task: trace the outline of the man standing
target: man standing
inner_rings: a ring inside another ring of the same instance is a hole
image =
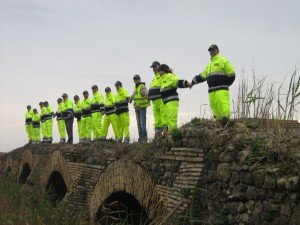
[[[41,111],[40,116],[41,124],[42,134],[43,136],[42,143],[46,143],[48,141],[48,137],[47,130],[48,132],[46,119],[47,117],[47,110],[45,106],[44,107],[44,102],[39,102],[39,104]]]
[[[83,141],[83,137],[81,129],[81,119],[82,103],[78,95],[75,95],[74,97],[75,107],[75,111],[74,115],[77,120],[78,134],[79,138],[79,142],[82,142]]]
[[[150,68],[153,68],[154,76],[149,88],[148,97],[149,100],[152,100],[153,110],[154,119],[155,133],[155,139],[159,139],[161,137],[162,133],[162,132],[166,133],[168,129],[168,120],[166,114],[166,109],[164,104],[162,100],[162,97],[160,91],[162,83],[162,78],[159,73],[158,68],[159,70],[160,63],[156,61],[154,61],[151,66]]]
[[[146,119],[147,107],[151,105],[147,97],[148,91],[145,85],[145,83],[141,82],[141,79],[139,75],[134,75],[133,79],[135,84],[134,92],[133,93],[130,99],[130,104],[134,99],[134,105],[137,123],[139,136],[138,142],[147,142],[148,138],[147,139]]]
[[[104,116],[101,133],[100,139],[106,139],[107,133],[108,133],[109,125],[112,124],[112,126],[114,133],[116,139],[117,137],[117,126],[115,104],[115,97],[111,92],[110,86],[105,88],[106,96],[105,103]]]
[[[57,123],[58,124],[58,128],[60,136],[60,142],[58,143],[65,143],[66,139],[65,141],[66,131],[65,133],[66,128],[65,121],[62,113],[64,110],[64,105],[61,98],[57,98],[58,108],[54,116],[53,117],[57,116],[56,117]]]
[[[99,93],[97,85],[93,85],[92,88],[93,93],[93,97],[91,105],[92,120],[93,134],[94,132],[93,139],[94,140],[100,139],[99,138],[101,134],[102,120],[102,113],[104,110],[104,99],[102,95],[102,94]]]
[[[200,74],[194,77],[192,81],[189,85],[190,89],[194,85],[202,82],[207,81],[208,87],[210,106],[217,121],[221,122],[222,125],[225,125],[230,117],[230,103],[229,86],[234,82],[235,78],[235,71],[230,62],[226,58],[219,55],[219,50],[218,46],[213,44],[208,49],[211,57],[211,61]]]
[[[83,93],[84,99],[82,102],[82,108],[81,125],[81,129],[83,137],[83,141],[86,142],[90,142],[91,140],[92,123],[91,112],[91,98],[90,100],[88,91],[84,91]]]
[[[128,106],[128,102],[130,98],[128,91],[124,88],[123,89],[122,84],[119,80],[115,84],[117,91],[117,93],[115,99],[116,110],[117,120],[117,128],[118,132],[117,139],[118,142],[122,142],[124,135],[124,141],[125,143],[129,143],[130,139],[129,127],[130,123],[129,110]]]
[[[53,115],[54,113],[52,108],[46,100],[44,103],[44,107],[45,107],[47,112],[46,113],[45,118],[47,126],[47,139],[44,141],[47,143],[52,143],[53,137]]]
[[[33,112],[30,105],[28,105],[27,108],[27,110],[25,114],[25,126],[28,137],[28,142],[29,144],[32,143],[32,139],[33,131],[32,122]]]
[[[72,144],[73,142],[73,131],[74,115],[73,104],[71,100],[69,99],[67,94],[65,92],[62,96],[62,97],[64,101],[64,107],[63,116],[65,120],[66,128],[68,136],[68,138],[67,143]]]
[[[36,108],[34,109],[33,110],[32,124],[33,130],[32,143],[35,144],[41,143],[40,142],[40,119],[41,117]]]

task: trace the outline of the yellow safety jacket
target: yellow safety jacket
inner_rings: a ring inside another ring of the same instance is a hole
[[[151,105],[150,104],[150,103],[146,96],[142,96],[141,92],[141,88],[146,85],[145,84],[145,83],[140,82],[140,83],[135,86],[134,91],[134,99],[133,97],[134,103],[134,107],[137,108],[145,108]]]
[[[40,114],[36,113],[37,114],[33,113],[32,122],[33,128],[39,128],[40,126],[40,122],[41,118]]]
[[[112,114],[116,112],[115,105],[115,97],[112,93],[108,93],[107,95],[106,93],[105,106],[105,114],[108,115]]]
[[[62,114],[64,105],[65,104],[61,102],[60,104],[59,102],[58,108],[56,112],[56,120],[58,121],[64,119]]]
[[[130,97],[130,96],[128,92],[125,88],[121,87],[118,90],[118,91],[115,98],[116,112],[117,116],[118,115],[124,112],[128,112],[129,110],[128,105],[128,101]]]
[[[31,108],[28,112],[28,109],[27,112],[25,114],[25,124],[28,125],[32,124],[33,111]]]
[[[92,100],[89,98],[85,99],[82,102],[82,109],[81,107],[82,113],[82,117],[85,117],[83,118],[91,116],[91,106]]]
[[[235,70],[227,59],[218,54],[211,58],[211,62],[206,66],[202,73],[201,73],[193,78],[192,83],[195,84],[203,82],[207,80],[208,87],[209,87],[208,91],[209,93],[214,91],[221,90],[229,90],[229,86],[234,82],[235,78]]]
[[[97,112],[102,112],[104,109],[104,99],[102,95],[102,94],[98,93],[100,92],[98,91],[92,94],[94,95],[93,97],[91,105],[91,111],[92,113]]]
[[[161,89],[162,82],[162,78],[159,73],[158,71],[156,74],[155,72],[155,76],[152,81],[150,85],[149,91],[148,94],[148,98],[153,101],[153,100],[160,99],[161,97],[160,89]]]
[[[41,123],[44,123],[46,120],[48,112],[46,107],[43,106],[41,109],[40,117]]]
[[[182,80],[172,73],[166,73],[162,75],[162,83],[160,91],[164,104],[171,101],[179,101],[178,93],[177,92],[177,88],[187,88],[187,83],[189,83],[185,80]]]
[[[81,117],[82,105],[82,103],[79,99],[76,103],[75,101],[74,115],[76,119],[77,117],[77,121],[80,121]]]
[[[73,102],[69,99],[67,98],[64,102],[63,112],[62,112],[64,119],[67,119],[68,115],[70,115],[69,119],[74,118]]]
[[[53,117],[54,112],[51,106],[46,106],[48,107],[45,107],[47,111],[45,115],[44,114],[45,118],[45,121],[52,119]]]

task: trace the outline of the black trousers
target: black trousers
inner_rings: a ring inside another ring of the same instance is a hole
[[[66,129],[68,137],[67,143],[68,143],[72,144],[73,142],[73,128],[74,118],[69,118],[71,119],[65,119]]]

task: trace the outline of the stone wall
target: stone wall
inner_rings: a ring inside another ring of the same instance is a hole
[[[244,124],[235,123],[235,125],[224,130],[216,124],[207,124],[205,121],[196,125],[188,124],[181,128],[174,136],[181,137],[174,140],[170,139],[167,145],[186,146],[200,148],[204,150],[204,166],[199,181],[195,190],[197,193],[194,199],[194,218],[214,224],[226,224],[251,225],[255,224],[264,225],[281,225],[286,224],[293,225],[300,224],[300,138],[295,132],[282,134],[271,130],[256,129],[251,129]]]

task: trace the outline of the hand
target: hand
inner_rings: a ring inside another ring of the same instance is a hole
[[[188,84],[187,84],[190,89],[193,87],[193,83],[192,82],[188,82]]]
[[[130,99],[129,101],[130,105],[132,103],[132,99]]]

